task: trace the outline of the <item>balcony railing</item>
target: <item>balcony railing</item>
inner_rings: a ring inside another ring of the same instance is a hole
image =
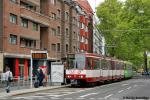
[[[36,5],[40,6],[38,5],[40,5],[40,1],[38,0],[20,0],[26,2]]]
[[[40,23],[40,24],[45,26],[49,26],[50,22],[50,18],[47,16],[35,11],[29,9],[22,6],[21,7],[21,17],[28,19],[35,22]]]

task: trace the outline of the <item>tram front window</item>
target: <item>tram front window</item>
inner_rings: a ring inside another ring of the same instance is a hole
[[[75,60],[73,59],[68,59],[68,69],[70,69],[74,68],[75,62]]]
[[[85,55],[81,54],[76,54],[75,57],[75,64],[74,68],[80,69],[84,69],[85,65]]]

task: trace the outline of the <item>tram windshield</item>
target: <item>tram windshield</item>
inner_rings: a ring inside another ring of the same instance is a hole
[[[67,69],[71,69],[74,68],[75,62],[75,54],[68,54],[67,63],[66,69],[67,67]]]
[[[85,65],[85,55],[81,54],[76,54],[75,57],[75,64],[74,68],[80,69],[84,69]]]
[[[67,69],[71,69],[75,68],[76,69],[84,69],[85,65],[85,55],[83,54],[69,54],[68,57],[67,61],[68,65],[67,63]]]

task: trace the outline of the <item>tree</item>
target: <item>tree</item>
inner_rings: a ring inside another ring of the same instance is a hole
[[[105,0],[104,2],[97,7],[97,15],[100,20],[100,24],[98,26],[99,28],[102,32],[103,33],[106,40],[106,45],[114,45],[117,47],[113,48],[108,48],[108,51],[111,56],[114,56],[120,59],[130,61],[136,65],[139,66],[143,63],[143,52],[146,50],[150,50],[150,44],[149,46],[150,40],[150,13],[150,9],[148,9],[150,4],[149,0],[126,0],[126,2],[124,3],[120,2],[117,0]],[[143,11],[141,14],[140,11]]]

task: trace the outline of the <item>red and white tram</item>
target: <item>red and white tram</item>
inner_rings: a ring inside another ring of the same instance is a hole
[[[67,59],[66,77],[66,79],[68,79],[70,80],[72,85],[84,85],[88,83],[92,83],[104,81],[119,80],[124,78],[124,62],[119,60],[114,59],[109,57],[106,57],[90,53],[81,53],[77,54],[68,54]]]

